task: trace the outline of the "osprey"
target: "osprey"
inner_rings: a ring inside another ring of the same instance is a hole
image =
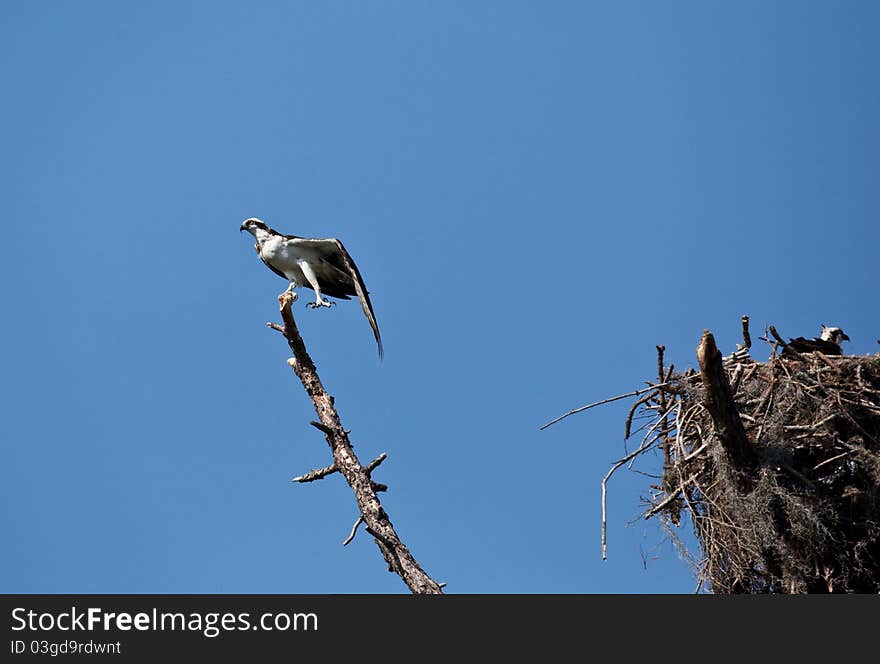
[[[843,355],[842,351],[841,342],[850,340],[848,336],[838,327],[827,327],[823,323],[821,337],[810,339],[800,337],[790,340],[783,350],[783,355],[791,355],[819,351],[826,355]]]
[[[336,298],[349,300],[350,296],[357,295],[365,315],[373,331],[380,357],[383,353],[381,338],[367,289],[355,263],[340,241],[334,238],[312,239],[282,234],[269,227],[261,219],[249,218],[242,223],[240,231],[249,231],[257,241],[254,247],[258,255],[270,270],[289,281],[289,286],[282,294],[289,293],[296,299],[297,295],[294,289],[300,285],[315,290],[317,300],[308,304],[311,308],[328,307],[336,303],[323,299],[322,294]]]

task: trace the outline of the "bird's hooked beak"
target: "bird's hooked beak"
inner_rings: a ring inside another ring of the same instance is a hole
[[[850,339],[846,333],[843,333],[841,330],[841,340],[846,341],[850,341]]]
[[[245,225],[243,222],[242,225],[240,227],[240,232],[244,231],[245,229]]]

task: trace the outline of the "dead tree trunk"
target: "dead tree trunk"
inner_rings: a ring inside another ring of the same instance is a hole
[[[722,355],[716,345],[713,335],[706,329],[697,348],[697,357],[700,367],[702,383],[705,389],[705,405],[711,417],[721,445],[724,449],[732,467],[736,470],[735,479],[741,491],[748,492],[752,489],[756,459],[755,452],[748,438],[733,397],[732,391],[723,367]]]
[[[354,492],[361,516],[356,523],[347,542],[351,540],[359,523],[364,522],[368,533],[373,536],[388,565],[390,571],[397,573],[414,594],[442,594],[441,587],[420,566],[398,536],[376,493],[388,488],[372,481],[371,472],[386,458],[383,454],[367,466],[361,465],[349,441],[347,432],[342,426],[334,404],[334,399],[324,388],[295,323],[291,309],[293,297],[286,293],[279,297],[280,311],[284,325],[268,324],[284,335],[294,356],[289,362],[313,402],[319,421],[312,421],[312,425],[322,431],[331,450],[334,461],[332,465],[306,474],[295,479],[302,482],[320,479],[335,472],[342,474]]]

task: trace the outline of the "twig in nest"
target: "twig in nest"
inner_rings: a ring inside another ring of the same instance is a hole
[[[832,420],[838,417],[837,413],[834,413],[819,421],[809,425],[787,425],[783,427],[785,430],[792,431],[812,431],[826,424]]]
[[[630,439],[632,422],[636,410],[638,406],[647,402],[656,395],[652,392],[647,394],[634,402],[627,416],[625,424],[625,433],[624,440]]]
[[[671,430],[668,426],[668,416],[679,405],[675,402],[661,413],[648,430],[644,437],[638,449],[633,452],[630,456],[634,459],[637,454],[651,446],[651,444],[661,437],[668,434]],[[660,428],[657,436],[648,443],[648,438]]]
[[[616,470],[626,463],[628,459],[624,458],[614,464],[603,479],[601,485],[602,496],[601,497],[602,520],[601,529],[601,538],[602,560],[607,559],[607,511],[606,507],[607,503],[607,482]]]
[[[854,452],[854,450],[849,450],[825,460],[814,466],[814,471],[821,467],[827,464],[837,460]]]
[[[612,397],[573,409],[539,427],[539,430],[543,430],[552,425],[570,416],[594,407],[629,397],[636,396],[668,386],[668,383],[661,383],[663,384],[654,385],[627,393]]]
[[[682,461],[686,462],[690,461],[698,456],[708,447],[708,443],[704,442],[697,448],[684,457]]]
[[[667,415],[665,414],[661,418],[663,432],[662,439],[662,451],[664,459],[664,468],[668,467],[671,462]],[[665,345],[657,345],[658,380],[661,384],[664,380],[664,368],[663,361]],[[664,389],[658,390],[659,396],[659,403],[661,411],[667,413],[667,405],[666,394]]]
[[[672,492],[667,495],[661,502],[653,506],[645,513],[644,518],[645,520],[649,519],[665,507],[671,503],[683,493],[684,487],[688,485],[696,479],[696,475],[684,483],[680,484],[680,486]]]
[[[817,356],[828,366],[833,368],[835,365],[829,357],[820,351],[815,349],[814,354]]]
[[[786,343],[778,333],[774,325],[770,325],[768,329],[770,333],[779,345],[784,348],[788,346],[787,341]]]
[[[628,454],[614,464],[603,479],[601,486],[602,490],[601,504],[602,512],[601,537],[602,555],[604,561],[607,557],[607,482],[616,471],[622,466],[644,452],[649,449],[658,438],[656,437],[647,443],[647,438],[651,433],[660,423],[659,419],[647,434],[645,439],[639,448]],[[668,415],[668,412],[663,415]]]
[[[751,348],[752,343],[749,330],[749,318],[747,315],[743,315],[741,320],[742,324],[743,348],[747,349]]]
[[[812,480],[811,480],[791,466],[789,464],[781,463],[780,467],[807,486],[813,488],[815,485]]]

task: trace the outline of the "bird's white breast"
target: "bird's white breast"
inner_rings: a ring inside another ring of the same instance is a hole
[[[261,246],[261,255],[273,264],[280,268],[284,266],[297,266],[299,261],[305,261],[315,265],[322,262],[323,258],[318,250],[309,245],[295,242],[290,242],[281,237],[275,236],[265,241]]]
[[[276,265],[280,265],[287,257],[286,252],[282,239],[276,236],[273,236],[260,243],[260,252],[262,257],[266,260]]]
[[[288,245],[283,237],[277,236],[271,236],[260,242],[260,256],[273,267],[283,273],[289,279],[293,280],[299,284],[304,284],[305,280],[302,270],[297,263],[302,258],[297,251]]]

